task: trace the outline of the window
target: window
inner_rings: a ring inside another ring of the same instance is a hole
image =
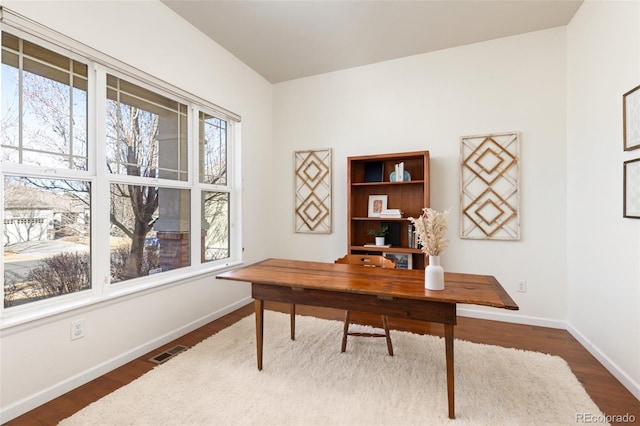
[[[230,230],[229,225],[230,189],[227,185],[227,144],[228,136],[227,131],[228,127],[226,121],[201,111],[199,119],[200,170],[199,174],[202,191],[201,196],[201,209],[203,217],[203,235],[201,253],[203,261],[207,262],[230,257]]]
[[[4,256],[4,308],[89,289],[91,285],[90,266],[91,259],[90,244],[90,182],[56,179],[45,179],[29,177],[4,176],[4,221],[3,234]]]
[[[110,193],[111,217],[110,248],[111,270],[110,274],[112,283],[184,267],[190,266],[190,191],[170,188],[162,188],[151,186],[112,184]]]
[[[87,66],[71,59],[3,32],[2,42],[2,160],[20,164],[27,164],[58,168],[85,170],[87,165]]]
[[[113,76],[107,74],[107,165],[109,173],[187,181],[187,106]]]
[[[202,191],[202,208],[205,225],[203,231],[205,234],[202,244],[202,255],[205,262],[227,258],[231,255],[230,254],[229,204],[229,194],[224,192],[218,192]]]
[[[219,118],[201,112],[199,121],[200,137],[200,156],[201,160],[200,175],[200,182],[213,185],[227,185],[227,122]]]
[[[186,181],[188,177],[187,132],[187,106],[163,96],[111,75],[107,75],[106,106],[107,168],[112,175],[125,175],[126,180],[122,180],[117,176],[110,176],[110,206],[111,228],[110,238],[111,254],[111,283],[185,267],[190,265],[190,193],[189,189],[181,189],[158,186],[159,179]]]
[[[1,153],[3,162],[32,171],[29,166],[44,166],[48,171],[39,173],[52,176],[58,168],[54,178],[44,178],[22,173],[4,175],[3,243],[4,249],[4,307],[6,308],[91,288],[90,215],[90,182],[64,178],[65,170],[87,170],[87,65],[3,32],[2,43],[2,93],[1,97],[2,125]]]
[[[127,75],[125,65],[95,62],[78,54],[78,47],[72,53],[16,31],[18,35],[2,31],[1,157],[2,161],[4,274],[4,309],[31,306],[36,310],[42,300],[72,294],[80,300],[109,292],[114,288],[158,285],[241,260],[240,236],[232,231],[240,215],[233,158],[234,128],[238,124],[234,115],[132,69]],[[166,279],[156,279],[161,272]]]

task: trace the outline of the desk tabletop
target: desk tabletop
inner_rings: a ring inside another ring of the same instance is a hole
[[[358,265],[339,264],[319,262],[281,259],[267,259],[253,264],[220,274],[215,278],[230,280],[290,287],[374,295],[378,296],[432,301],[448,303],[481,305],[512,310],[520,309],[494,276],[445,272],[445,289],[438,291],[424,289],[424,270],[409,270],[365,267]]]

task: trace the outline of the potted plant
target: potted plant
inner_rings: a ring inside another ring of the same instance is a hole
[[[375,236],[375,244],[379,246],[384,246],[385,244],[385,237],[389,234],[388,227],[389,226],[381,226],[381,228],[376,230],[377,229],[371,229],[368,231],[368,235],[372,235]]]

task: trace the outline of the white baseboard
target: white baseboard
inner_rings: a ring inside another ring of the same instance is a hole
[[[565,321],[552,320],[544,318],[520,315],[516,315],[508,311],[491,312],[471,309],[467,308],[460,308],[456,311],[459,316],[498,321],[521,324],[560,329],[567,329],[567,325]]]
[[[460,316],[514,323],[547,327],[566,330],[590,353],[627,389],[640,401],[640,385],[630,377],[614,362],[590,341],[570,324],[562,321],[557,321],[536,317],[514,315],[508,311],[504,312],[492,312],[463,308],[458,310],[458,315]]]
[[[183,326],[164,335],[158,337],[144,344],[82,372],[46,389],[40,391],[11,405],[0,410],[0,424],[3,424],[23,414],[107,373],[135,359],[204,325],[244,306],[251,302],[253,298],[247,297],[206,316]]]
[[[587,338],[576,329],[569,324],[567,331],[588,350],[613,376],[639,400],[640,400],[640,384],[636,382],[630,377],[614,362]]]

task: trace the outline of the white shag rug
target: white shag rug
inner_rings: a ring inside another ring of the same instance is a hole
[[[60,423],[65,426],[82,425],[407,425],[574,425],[587,416],[593,420],[603,415],[573,374],[564,360],[556,356],[455,340],[456,420],[448,420],[445,363],[444,338],[392,331],[395,357],[388,356],[385,340],[350,336],[346,353],[340,353],[342,322],[297,316],[295,341],[289,340],[289,316],[284,314],[265,310],[263,371],[258,371],[256,365],[255,319],[252,315],[185,351],[131,383],[92,404]]]

